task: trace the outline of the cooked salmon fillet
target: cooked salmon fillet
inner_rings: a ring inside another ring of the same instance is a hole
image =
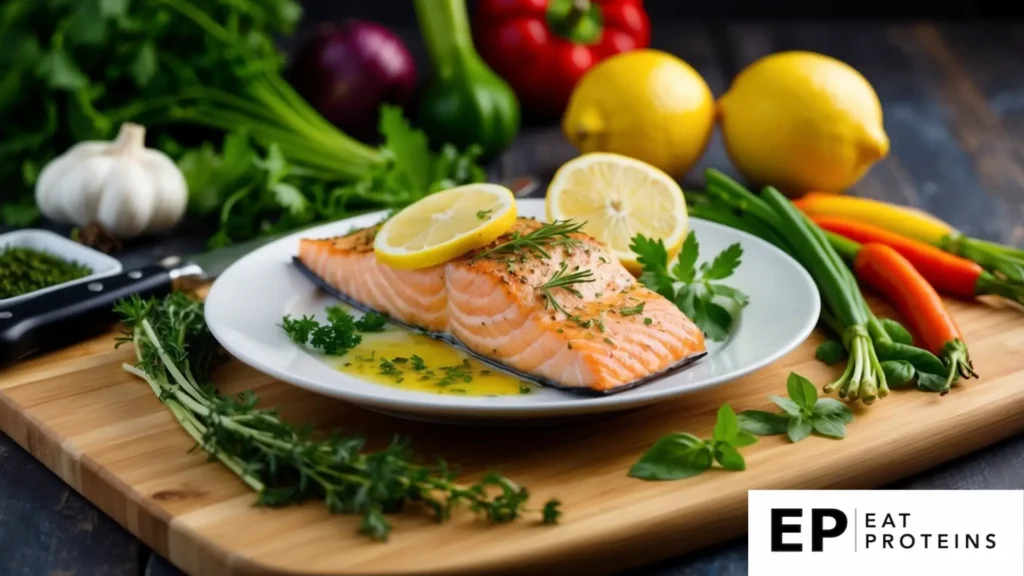
[[[531,219],[519,219],[511,231],[487,247],[441,265],[417,270],[396,270],[377,261],[372,248],[376,227],[329,239],[302,239],[298,259],[313,273],[344,295],[404,323],[437,333],[447,333],[471,351],[520,372],[560,386],[606,392],[628,385],[671,368],[706,350],[702,332],[670,301],[643,286],[597,241],[583,234],[571,234],[572,244],[561,243],[543,247],[548,257],[529,251],[476,256],[511,239],[513,233],[526,234],[543,225]],[[562,275],[591,270],[594,280],[545,290],[540,288],[561,271]]]

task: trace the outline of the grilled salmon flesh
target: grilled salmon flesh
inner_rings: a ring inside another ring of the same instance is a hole
[[[446,333],[473,352],[540,381],[568,388],[585,388],[605,394],[678,366],[706,351],[703,334],[673,303],[640,284],[598,241],[578,232],[534,250],[524,246],[512,250],[508,242],[544,226],[533,219],[519,219],[511,231],[489,246],[438,266],[414,270],[397,270],[378,262],[373,252],[374,227],[331,239],[302,239],[298,259],[321,280],[349,298],[404,323],[435,333]]]

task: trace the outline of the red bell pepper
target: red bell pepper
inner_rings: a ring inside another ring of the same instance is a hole
[[[596,63],[615,54],[649,46],[650,24],[641,0],[478,0],[473,20],[474,42],[480,54],[488,64],[512,86],[524,109],[536,115],[549,118],[561,115],[579,78]]]

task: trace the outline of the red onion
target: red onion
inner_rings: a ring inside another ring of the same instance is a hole
[[[290,70],[289,79],[298,92],[305,98],[326,118],[347,134],[363,140],[372,139],[377,132],[377,121],[380,104],[388,103],[406,107],[412,99],[416,82],[415,62],[403,42],[387,28],[373,22],[357,20],[347,20],[337,26],[328,24],[321,27],[298,54]]]

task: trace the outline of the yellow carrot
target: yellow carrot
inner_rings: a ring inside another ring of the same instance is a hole
[[[938,247],[945,251],[975,262],[998,277],[1016,284],[1024,284],[1024,250],[995,243],[968,237],[944,221],[917,209],[859,197],[821,193],[810,193],[794,202],[800,210],[811,217],[832,216],[875,225],[904,236]]]
[[[890,231],[919,241],[938,246],[949,236],[957,232],[954,228],[940,219],[917,209],[859,197],[821,193],[810,193],[793,202],[808,216],[832,216],[869,223],[886,229]]]

